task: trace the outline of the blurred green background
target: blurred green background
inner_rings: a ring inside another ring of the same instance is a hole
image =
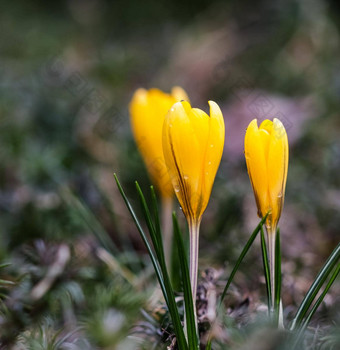
[[[150,182],[130,130],[128,105],[135,89],[157,87],[167,92],[176,84],[187,90],[193,106],[208,110],[207,100],[215,100],[221,107],[226,122],[226,146],[209,205],[203,219],[201,233],[200,268],[224,268],[226,277],[257,221],[255,204],[242,153],[245,128],[252,119],[280,118],[286,127],[291,148],[285,206],[280,223],[283,249],[283,301],[288,318],[308,288],[320,267],[339,240],[340,213],[340,7],[337,1],[306,0],[248,1],[130,1],[76,0],[48,2],[47,1],[1,1],[0,22],[0,158],[0,262],[12,264],[0,270],[0,277],[15,284],[1,287],[3,298],[0,317],[0,345],[5,348],[24,349],[57,349],[71,348],[135,349],[142,340],[137,336],[127,337],[132,325],[143,319],[141,308],[152,310],[154,287],[152,269],[142,244],[114,183],[113,172],[117,173],[129,197],[139,211],[134,188],[137,179],[146,192]],[[237,278],[239,293],[256,305],[265,301],[258,241]],[[339,326],[340,318],[339,281],[326,300],[315,322]]]

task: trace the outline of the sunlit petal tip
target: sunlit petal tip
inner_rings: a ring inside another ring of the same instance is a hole
[[[285,128],[283,124],[278,118],[274,118],[273,121],[273,126],[276,128],[280,128],[285,130]]]
[[[282,139],[284,142],[287,138],[287,134],[285,128],[283,124],[279,119],[275,118],[274,117],[273,124],[273,133],[275,138],[278,139]]]
[[[258,128],[257,119],[253,119],[249,124],[246,130],[246,138],[249,135],[255,133],[253,132],[258,132]]]
[[[146,104],[147,102],[147,96],[148,92],[144,89],[142,88],[138,88],[133,95],[132,99],[129,106],[130,108],[134,107],[135,104]]]
[[[210,117],[215,118],[219,118],[217,119],[223,118],[223,116],[220,108],[217,103],[211,100],[208,102],[210,109]]]
[[[174,86],[171,91],[171,95],[178,101],[189,101],[189,99],[187,94],[184,90],[184,89],[179,86]]]

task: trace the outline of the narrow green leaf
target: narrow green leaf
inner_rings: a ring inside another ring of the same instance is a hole
[[[156,273],[157,278],[161,287],[164,297],[166,301],[166,303],[168,299],[164,283],[162,274],[158,263],[150,245],[143,230],[133,209],[129,201],[126,196],[124,191],[115,173],[114,177],[117,184],[119,190],[128,209],[133,219],[138,230],[145,245],[147,249],[153,265]]]
[[[315,298],[323,284],[325,282],[329,275],[336,265],[340,257],[340,242],[328,258],[326,262],[321,269],[318,274],[300,305],[294,318],[292,321],[290,328],[291,331],[296,330],[297,327],[299,327],[308,310],[313,302]]]
[[[303,322],[297,334],[294,338],[294,343],[293,350],[297,344],[299,344],[300,341],[304,333],[304,332],[308,325],[312,317],[322,302],[327,293],[339,274],[340,270],[340,264],[338,264],[324,290],[313,306],[308,315]]]
[[[158,245],[160,249],[163,254],[163,259],[164,257],[164,250],[162,238],[161,226],[159,217],[160,217],[158,209],[158,206],[156,194],[153,186],[150,187],[151,191],[152,207],[154,221],[155,223],[156,237],[158,241]]]
[[[142,208],[144,217],[149,231],[150,235],[159,263],[161,262],[162,256],[163,250],[162,252],[162,247],[159,246],[159,242],[158,238],[156,234],[156,230],[153,222],[152,221],[151,215],[145,199],[145,197],[137,181],[136,180],[135,184]]]
[[[160,259],[158,262],[135,213],[130,203],[127,198],[123,189],[115,173],[113,174],[120,192],[131,215],[147,249],[156,273],[157,278],[161,287],[173,324],[179,349],[187,350],[188,348],[178,311],[173,290],[171,285],[169,276],[166,269],[164,258],[164,253],[159,255]],[[150,212],[148,208],[143,194],[137,182],[136,186],[142,203],[144,213],[150,215]],[[162,237],[157,237],[157,233],[151,221],[150,229],[151,227],[150,234],[151,238],[154,242],[153,243],[157,242]],[[148,223],[148,217],[145,217],[145,218]],[[155,244],[154,247],[156,249]]]
[[[265,279],[266,283],[267,297],[268,313],[270,314],[271,306],[271,296],[272,290],[271,292],[270,274],[268,257],[267,250],[266,241],[265,239],[263,227],[261,225],[261,247],[263,264]]]
[[[162,236],[160,228],[156,229],[151,219],[151,215],[148,207],[143,193],[137,181],[136,186],[142,205],[145,218],[146,219],[150,234],[162,273],[164,284],[168,298],[167,304],[173,323],[178,343],[181,346],[179,347],[187,349],[187,345],[177,306],[173,289],[171,283],[165,260],[163,245]]]
[[[195,350],[199,349],[198,339],[196,329],[197,331],[197,326],[195,322],[195,306],[192,295],[188,263],[181,232],[180,231],[177,219],[175,212],[173,214],[173,223],[175,238],[177,243],[178,251],[178,256],[180,264],[184,292],[185,312],[187,328],[187,335],[189,350]]]
[[[261,220],[260,222],[255,229],[247,242],[240,255],[228,279],[228,281],[223,291],[220,301],[220,305],[221,305],[229,287],[240,265],[248,251],[255,239],[260,230],[268,215],[267,213]]]
[[[281,273],[281,257],[280,236],[280,230],[278,229],[276,234],[275,247],[275,303],[274,307],[275,313],[276,322],[278,321],[280,305],[281,293],[281,282],[282,278]]]
[[[338,264],[331,277],[324,290],[312,308],[310,312],[306,318],[303,325],[303,329],[305,329],[308,325],[310,321],[310,320],[322,302],[327,293],[339,274],[340,270],[340,264]]]
[[[178,258],[178,247],[177,242],[175,238],[175,234],[173,233],[172,241],[172,245],[170,262],[171,280],[174,290],[180,290],[181,288],[181,277],[179,273],[178,272],[180,269],[180,262]],[[187,248],[185,251],[188,252]],[[174,227],[173,230],[174,232]],[[186,244],[185,247],[186,249]]]

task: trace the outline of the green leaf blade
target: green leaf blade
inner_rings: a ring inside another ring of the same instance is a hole
[[[319,272],[316,278],[312,284],[300,305],[294,318],[291,323],[290,330],[293,331],[300,327],[301,323],[307,312],[314,300],[319,291],[329,275],[336,265],[340,257],[340,242],[333,251]]]
[[[261,248],[263,265],[264,271],[265,281],[266,283],[267,297],[268,313],[270,314],[270,311],[272,307],[271,303],[272,297],[271,298],[272,293],[271,289],[270,276],[269,262],[268,258],[266,241],[265,239],[263,227],[261,227]]]
[[[220,305],[221,305],[225,296],[240,265],[248,251],[258,234],[268,215],[267,213],[261,220],[260,222],[255,229],[247,242],[240,255],[228,279],[228,281],[223,291],[220,301]]]
[[[275,247],[275,300],[274,298],[275,302],[274,308],[275,312],[275,319],[276,325],[278,322],[279,315],[280,311],[281,291],[282,276],[281,267],[281,257],[280,236],[280,230],[278,229],[276,234]]]

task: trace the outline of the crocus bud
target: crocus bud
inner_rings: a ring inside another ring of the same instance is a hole
[[[164,157],[175,192],[184,213],[188,221],[200,221],[202,215],[208,203],[216,173],[218,169],[223,151],[225,132],[224,120],[219,106],[214,101],[209,101],[210,109],[210,116],[201,110],[196,108],[192,108],[188,102],[184,101],[173,104],[165,119],[163,129],[163,145]]]
[[[171,183],[164,160],[162,145],[162,130],[164,119],[168,111],[175,102],[182,100],[188,100],[188,96],[182,88],[178,87],[174,87],[170,95],[157,89],[146,90],[141,88],[137,90],[134,94],[129,107],[130,111],[132,130],[138,147],[153,182],[161,193],[162,197],[171,197],[173,194]]]
[[[289,152],[287,135],[284,127],[279,119],[274,118],[273,122],[269,120],[264,120],[258,129],[256,118],[250,122],[245,135],[245,155],[249,177],[252,185],[256,201],[259,216],[263,217],[269,212],[266,224],[268,234],[275,233],[276,229],[281,213],[284,201],[284,197],[287,177]]]

